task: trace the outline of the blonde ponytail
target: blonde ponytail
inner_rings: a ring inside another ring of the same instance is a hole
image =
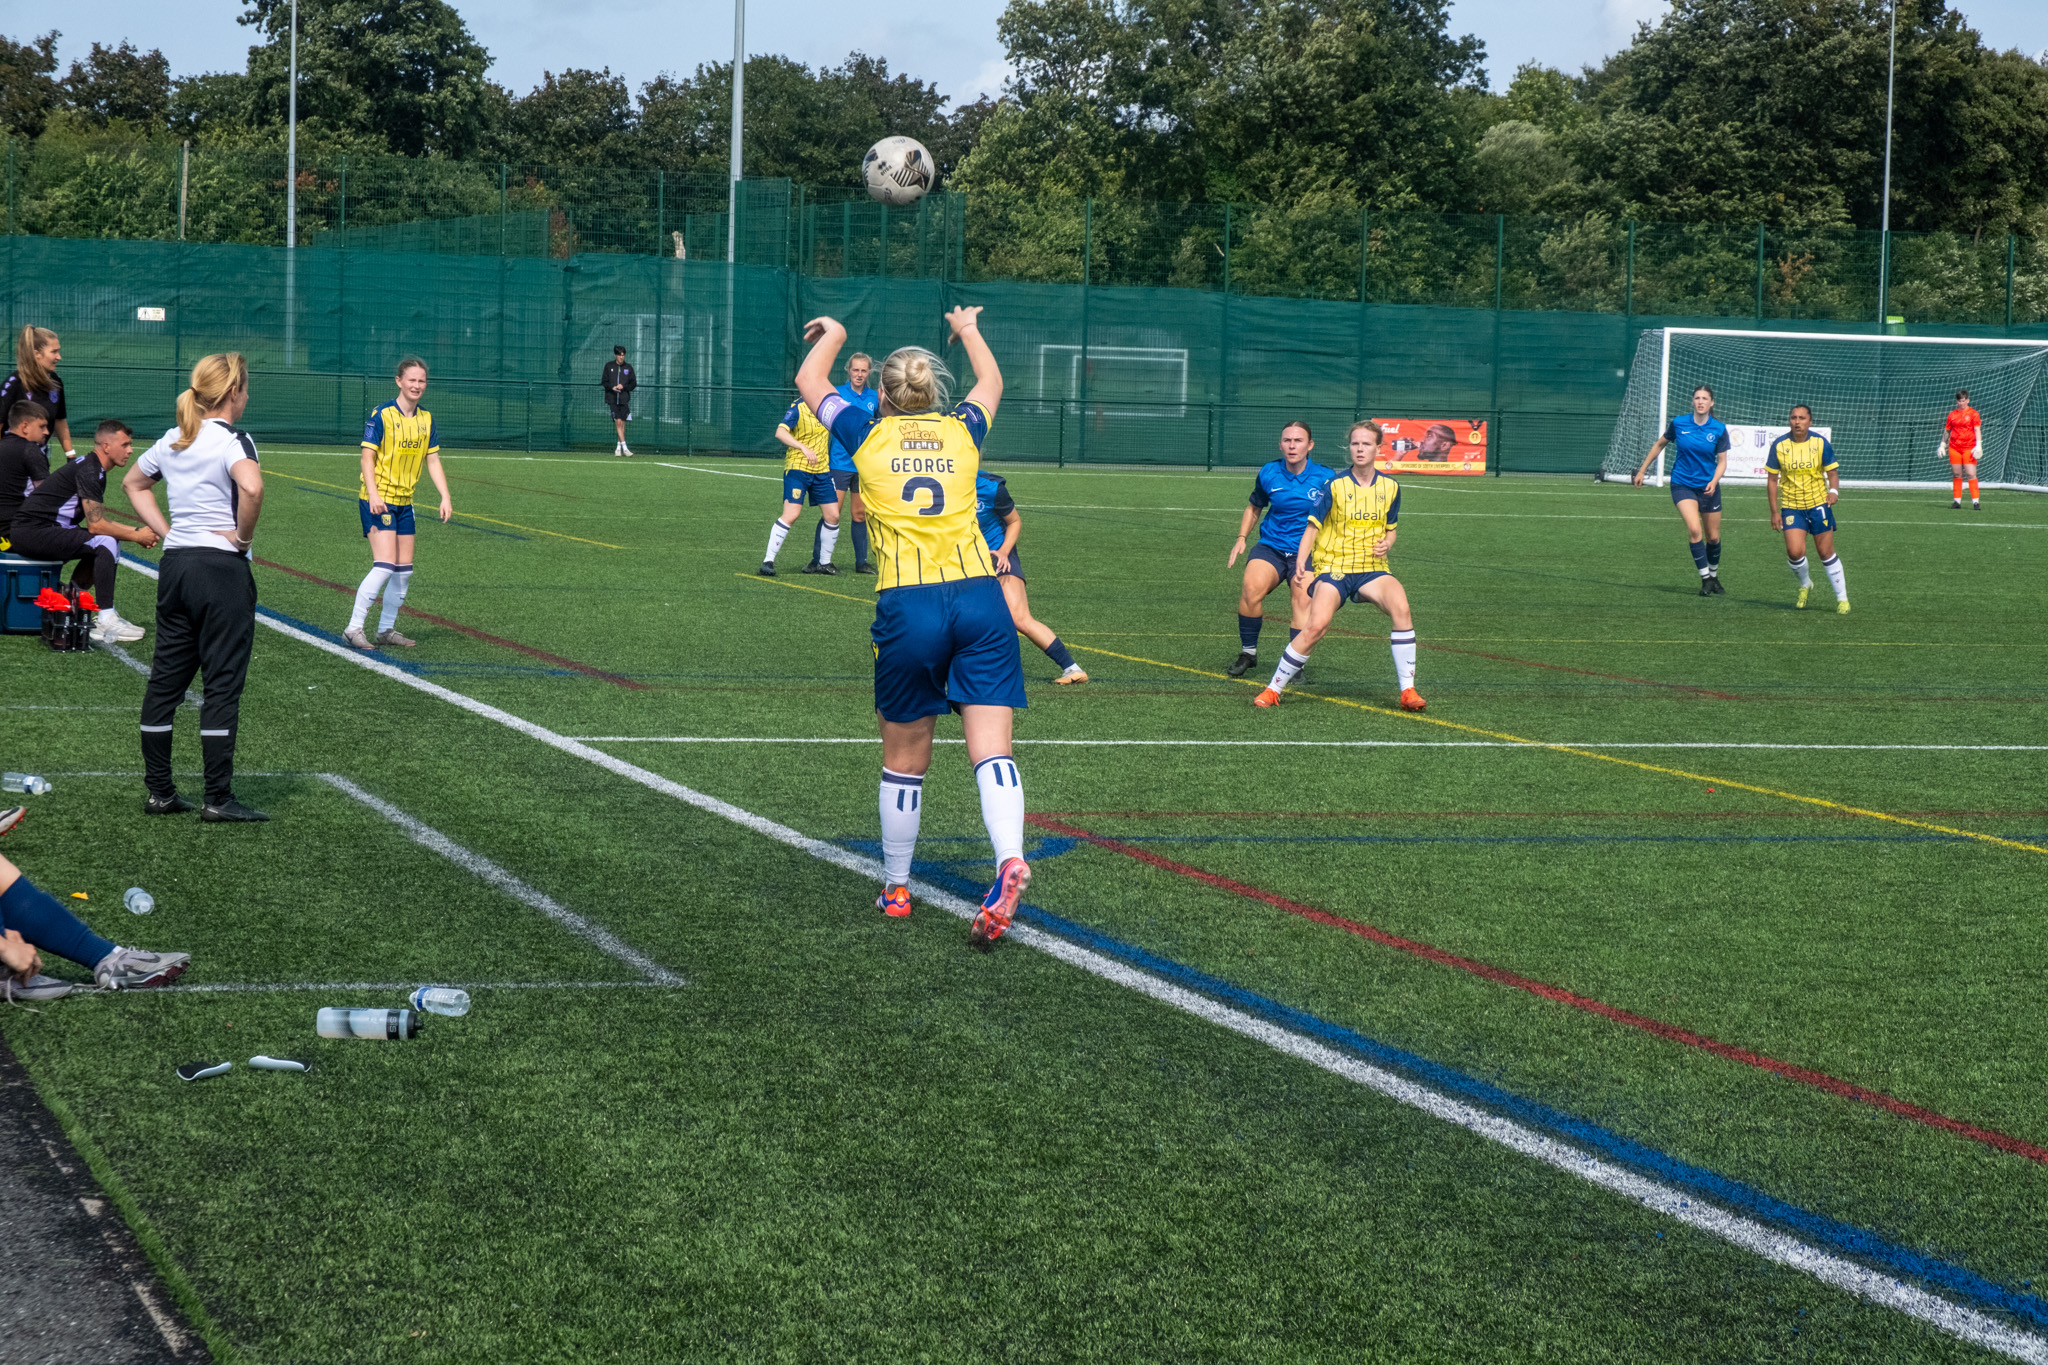
[[[910,414],[934,411],[947,406],[952,376],[939,357],[924,348],[912,346],[898,349],[890,354],[882,366],[879,386],[883,396],[895,413]]]
[[[205,414],[223,408],[234,393],[247,388],[248,374],[245,358],[239,353],[218,353],[205,356],[195,364],[191,376],[191,385],[178,396],[176,407],[180,437],[172,443],[172,449],[185,450],[194,442]]]
[[[15,353],[17,374],[32,394],[43,395],[52,388],[52,373],[40,363],[38,354],[41,349],[58,340],[57,334],[51,330],[33,325],[24,325],[17,335]]]

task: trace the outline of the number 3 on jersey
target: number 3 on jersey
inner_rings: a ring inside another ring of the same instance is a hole
[[[932,499],[930,505],[916,509],[919,516],[938,516],[945,510],[945,491],[943,485],[936,479],[925,475],[908,480],[904,485],[901,497],[904,502],[915,503],[919,491],[929,491]]]

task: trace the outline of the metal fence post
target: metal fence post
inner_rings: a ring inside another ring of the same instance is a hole
[[[1496,275],[1494,298],[1494,310],[1498,313],[1503,305],[1505,234],[1505,214],[1497,214]]]
[[[342,235],[342,246],[346,246],[348,178],[348,159],[345,154],[340,157],[339,184],[339,230]]]
[[[501,259],[506,253],[506,240],[508,205],[508,164],[501,161],[500,174],[499,253]]]
[[[1634,314],[1633,299],[1634,276],[1636,253],[1636,237],[1637,221],[1632,219],[1628,221],[1625,275],[1624,318],[1632,320]]]
[[[1766,236],[1766,225],[1760,222],[1757,227],[1756,242],[1755,285],[1755,321],[1760,325],[1764,317],[1764,291]]]
[[[660,448],[660,436],[663,413],[663,348],[665,280],[666,268],[664,258],[657,252],[653,262],[655,301],[655,355],[654,368],[655,390],[653,437],[652,446],[658,452]]]
[[[1366,374],[1369,239],[1369,210],[1361,208],[1360,239],[1361,258],[1359,278],[1358,317],[1358,353],[1356,363],[1356,394],[1354,406],[1354,418],[1362,418],[1365,406]]]
[[[1084,226],[1081,337],[1079,363],[1079,422],[1077,463],[1086,463],[1089,422],[1087,408],[1089,369],[1089,336],[1090,286],[1092,278],[1092,196],[1084,201]]]
[[[2016,238],[2014,234],[2009,233],[2005,280],[2004,327],[2009,330],[2013,325],[2015,261],[2016,255]]]
[[[657,170],[657,211],[656,230],[654,238],[654,255],[659,259],[663,254],[663,248],[665,221],[665,170]]]
[[[1490,361],[1491,393],[1489,409],[1488,457],[1497,461],[1500,421],[1500,378],[1505,239],[1505,214],[1497,215],[1496,280],[1492,335],[1492,352]]]

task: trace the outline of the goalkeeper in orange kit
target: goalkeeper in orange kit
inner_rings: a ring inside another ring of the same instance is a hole
[[[1956,395],[1956,406],[1945,418],[1947,455],[1952,475],[1952,508],[1961,509],[1964,484],[1967,480],[1972,510],[1980,510],[1977,463],[1982,450],[1981,414],[1968,403],[1968,390],[1959,390]]]

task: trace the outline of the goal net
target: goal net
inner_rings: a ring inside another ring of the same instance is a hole
[[[1977,473],[1984,486],[2048,491],[2048,342],[1761,332],[1671,328],[1643,332],[1600,479],[1630,480],[1671,416],[1689,413],[1692,390],[1704,383],[1715,393],[1715,413],[1729,428],[1731,451],[1726,482],[1762,482],[1767,445],[1786,428],[1793,404],[1810,405],[1814,426],[1828,435],[1841,465],[1844,486],[1949,487],[1944,419],[1962,388],[1982,416],[1982,452]],[[1667,446],[1645,477],[1663,483],[1675,452]]]

